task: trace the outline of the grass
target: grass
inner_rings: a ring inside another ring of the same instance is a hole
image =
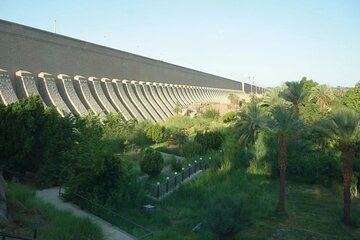
[[[280,216],[275,214],[268,218],[256,222],[256,224],[239,235],[240,239],[290,239],[288,240],[297,239],[360,239],[360,228],[347,227],[341,222],[342,210],[342,200],[341,195],[321,186],[315,185],[301,185],[288,183],[288,190],[286,202],[286,215]],[[360,199],[355,199],[352,204],[352,214],[355,218],[360,215]]]
[[[241,171],[237,171],[230,173],[209,170],[200,178],[190,183],[182,185],[179,190],[160,202],[147,201],[151,204],[156,205],[156,211],[152,214],[145,214],[143,210],[132,208],[123,209],[120,213],[155,232],[155,239],[182,239],[186,240],[203,239],[216,239],[212,232],[204,226],[198,231],[194,232],[192,230],[196,225],[203,221],[209,208],[209,202],[214,196],[240,194],[246,197],[245,205],[252,213],[253,224],[244,228],[241,232],[235,235],[233,239],[320,239],[360,239],[360,228],[344,226],[341,221],[342,211],[342,195],[337,191],[333,191],[318,185],[301,185],[289,182],[287,184],[286,214],[278,215],[275,211],[277,200],[278,182],[261,175],[251,175]],[[360,199],[354,199],[352,205],[352,215],[359,224],[360,208]]]
[[[10,183],[7,192],[9,215],[9,223],[3,231],[26,237],[32,237],[33,232],[31,222],[35,219],[41,221],[38,230],[38,240],[104,240],[101,229],[96,224],[92,223],[89,219],[85,219],[74,216],[69,212],[57,210],[56,208],[49,204],[43,202],[37,198],[36,198],[34,189],[20,184]]]

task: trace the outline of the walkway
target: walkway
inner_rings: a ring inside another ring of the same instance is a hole
[[[137,239],[133,236],[132,236],[118,228],[119,227],[114,226],[100,218],[92,214],[86,212],[81,209],[72,203],[64,202],[58,197],[59,187],[54,187],[56,188],[45,189],[41,191],[37,191],[36,196],[45,202],[50,203],[60,210],[66,210],[71,212],[77,216],[88,218],[100,226],[103,231],[106,240],[132,240]]]

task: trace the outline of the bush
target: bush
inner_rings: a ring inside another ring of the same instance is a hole
[[[209,150],[210,149],[214,150],[218,150],[220,147],[223,141],[223,137],[221,133],[217,131],[215,131],[213,132],[197,133],[194,139],[194,141],[201,145],[201,152],[203,152],[203,153]]]
[[[229,195],[215,197],[211,202],[210,207],[207,213],[205,224],[219,239],[226,239],[230,236],[235,234],[248,225],[251,219],[250,211],[248,211],[244,205],[244,201],[242,195],[231,195],[227,194]]]
[[[177,145],[186,143],[188,139],[188,136],[184,129],[174,128],[175,129],[171,129],[169,134],[168,135],[167,145],[169,146],[172,145]]]
[[[145,150],[144,156],[140,163],[141,171],[147,174],[151,177],[155,177],[159,175],[161,172],[164,166],[164,160],[161,154],[158,152],[150,148]]]
[[[180,160],[176,159],[177,158],[173,155],[170,159],[171,170],[174,172],[180,172],[182,169],[182,164]]]
[[[100,204],[105,204],[112,193],[118,189],[129,183],[128,176],[129,169],[127,169],[127,163],[118,156],[116,155],[109,154],[104,156],[100,159],[96,159],[96,162],[80,162],[71,169],[72,173],[68,177],[65,183],[66,189],[66,198],[72,199],[74,193],[80,193],[82,192],[92,196],[98,200]],[[90,164],[92,165],[85,165]]]
[[[229,112],[223,115],[223,121],[224,123],[228,123],[235,120],[236,118],[236,113],[232,111],[230,112]]]
[[[240,144],[235,136],[228,134],[230,135],[227,135],[223,144],[222,147],[223,148],[224,160],[227,161],[231,162],[232,166],[234,169],[247,168],[249,165],[249,160],[253,158],[253,154],[251,150],[246,148]]]
[[[218,110],[210,108],[206,110],[202,113],[202,117],[207,119],[218,120],[220,118],[220,114]]]
[[[145,134],[152,142],[157,143],[163,142],[167,137],[167,133],[166,128],[158,124],[149,124],[144,130]]]
[[[186,142],[182,147],[182,151],[184,156],[188,157],[200,154],[202,152],[202,148],[201,144],[198,143],[193,141],[188,141],[190,142]]]

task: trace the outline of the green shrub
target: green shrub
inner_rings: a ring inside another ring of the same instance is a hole
[[[182,149],[183,155],[187,157],[189,157],[200,154],[202,152],[202,148],[201,144],[198,143],[194,141],[190,141],[183,144]]]
[[[226,137],[222,147],[223,148],[224,160],[232,163],[232,167],[235,169],[243,168],[247,168],[249,166],[249,162],[253,157],[253,153],[251,149],[247,149],[238,142],[235,136],[228,134]]]
[[[149,148],[150,149],[146,149],[144,154],[143,158],[140,163],[141,171],[147,174],[151,177],[153,177],[158,176],[161,172],[164,166],[164,160],[161,154],[158,152],[154,150]]]
[[[167,137],[167,133],[166,128],[158,124],[149,124],[144,130],[145,133],[148,138],[151,139],[152,142],[157,143],[163,142]]]
[[[180,145],[186,143],[188,139],[188,136],[185,130],[184,129],[174,128],[172,129],[170,129],[168,136],[167,143],[168,147],[170,145]]]
[[[224,123],[228,123],[234,121],[236,118],[236,113],[232,111],[230,112],[229,112],[223,115],[223,121]]]
[[[127,166],[127,163],[118,156],[109,154],[100,159],[95,162],[87,162],[92,165],[88,165],[84,162],[80,162],[71,169],[72,173],[68,176],[65,184],[66,188],[66,196],[69,200],[73,198],[73,194],[83,192],[97,199],[101,204],[105,204],[112,193],[118,189],[123,187],[129,182],[128,177],[128,172],[130,171]]]
[[[173,154],[172,157],[170,159],[171,170],[174,172],[180,172],[182,168],[182,165],[181,160],[176,159],[176,158]]]
[[[218,131],[208,132],[207,131],[203,133],[198,132],[195,137],[194,140],[196,142],[201,145],[201,152],[203,152],[203,153],[209,150],[210,149],[214,150],[218,150],[220,147],[223,141],[223,135],[219,132]]]
[[[204,118],[208,119],[217,120],[220,118],[220,114],[218,110],[212,108],[208,108],[210,109],[207,109],[203,112],[201,116]]]
[[[247,210],[246,206],[244,206],[244,201],[242,195],[232,195],[229,194],[225,195],[221,195],[212,199],[209,209],[206,216],[205,225],[220,239],[227,239],[231,236],[235,234],[244,228],[249,225],[251,218],[250,211]]]

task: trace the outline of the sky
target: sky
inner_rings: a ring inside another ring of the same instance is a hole
[[[175,64],[240,81],[248,82],[247,75],[253,75],[255,84],[264,87],[276,86],[286,81],[296,81],[305,76],[321,84],[327,84],[334,87],[339,86],[353,87],[360,79],[360,0],[338,0],[226,0],[112,0],[64,0],[60,1],[40,0],[0,0],[0,19],[25,25],[79,39]]]

